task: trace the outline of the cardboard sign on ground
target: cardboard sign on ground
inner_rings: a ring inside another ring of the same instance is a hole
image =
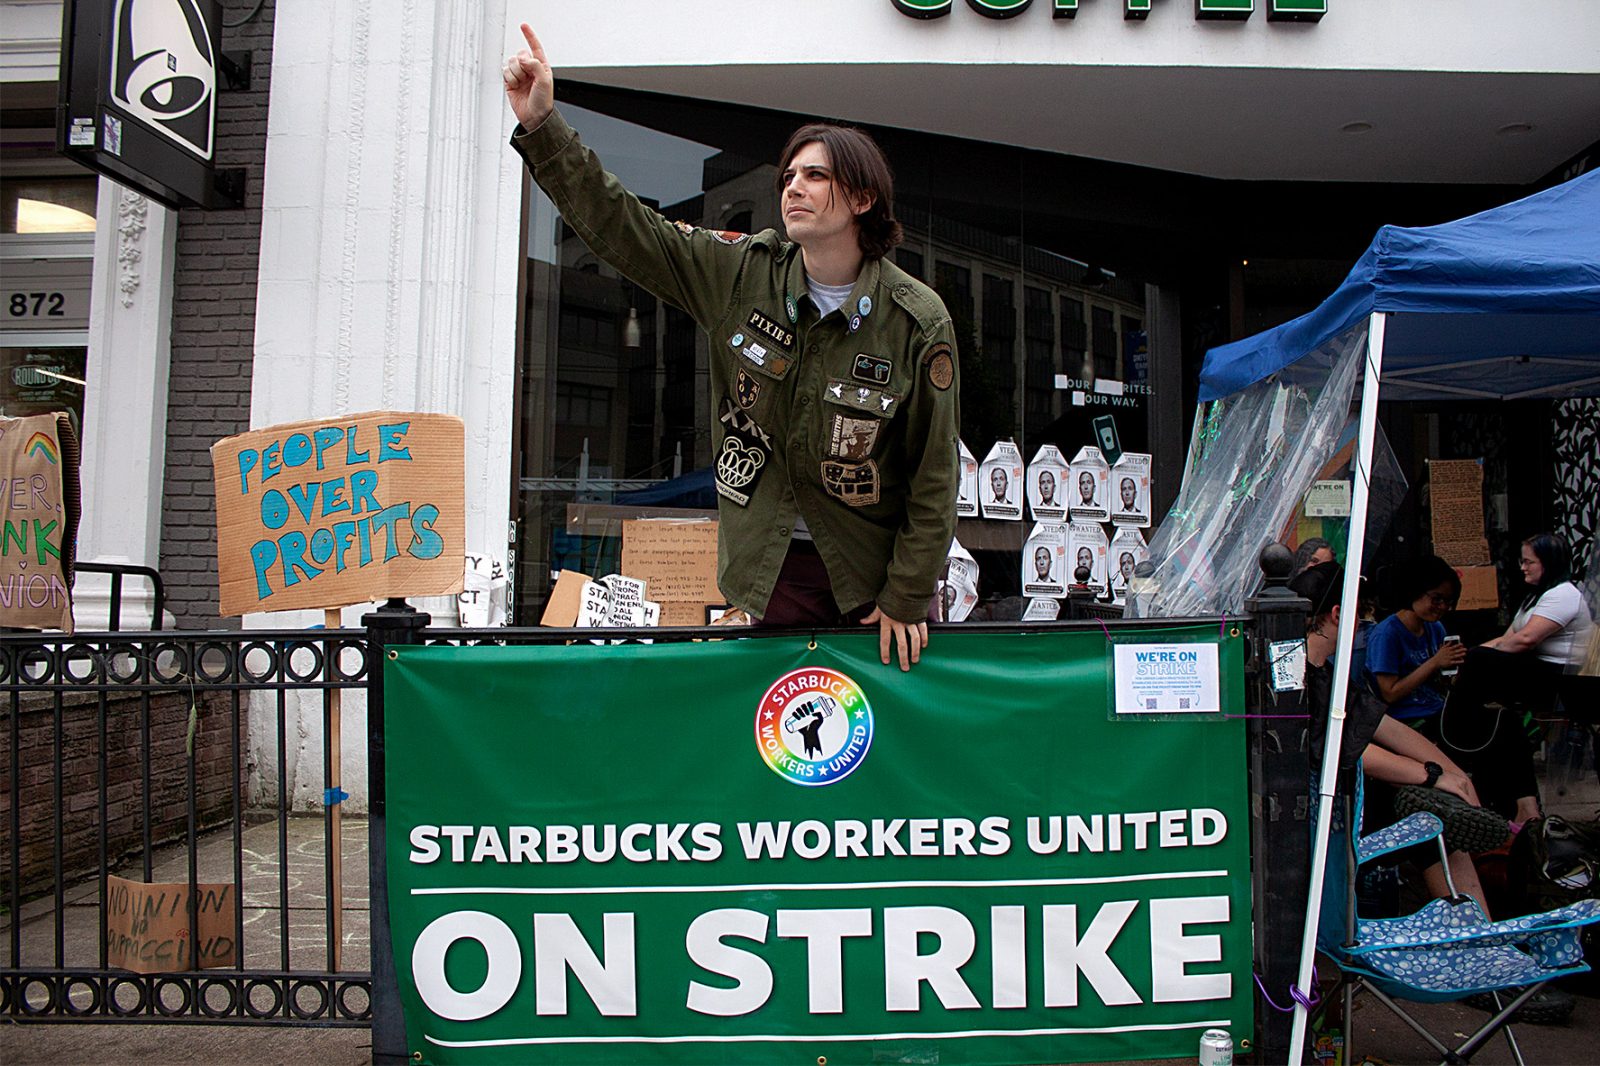
[[[458,417],[433,414],[378,412],[280,425],[227,438],[212,446],[217,507],[220,614],[225,615],[307,608],[333,608],[394,596],[454,595],[464,588],[464,425]]]
[[[79,514],[78,445],[66,414],[53,413],[19,418],[0,418],[0,626],[73,632],[71,593],[75,538]]]
[[[235,967],[238,948],[235,938],[237,897],[232,884],[197,884],[197,935],[191,946],[189,917],[190,887],[187,883],[143,883],[109,875],[106,888],[105,935],[108,965],[142,973],[176,972],[194,969]]]

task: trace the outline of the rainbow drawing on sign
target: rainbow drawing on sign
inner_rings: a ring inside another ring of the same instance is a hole
[[[24,447],[24,454],[30,456],[40,454],[53,465],[59,465],[59,453],[55,442],[48,436],[41,432],[35,432]]]

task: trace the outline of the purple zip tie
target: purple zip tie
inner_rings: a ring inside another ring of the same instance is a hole
[[[1226,637],[1227,618],[1224,610],[1221,615],[1221,620],[1219,624],[1219,637]]]
[[[1104,635],[1107,642],[1110,643],[1112,638],[1104,619],[1096,617],[1096,620],[1102,629]]]
[[[1305,1008],[1308,1012],[1320,1003],[1322,997],[1319,989],[1309,996],[1296,986],[1291,984],[1289,991],[1290,998],[1297,1004]],[[1292,1013],[1294,1006],[1287,1007],[1281,1006],[1272,999],[1261,980],[1259,973],[1254,973],[1254,979],[1264,1001],[1274,1010],[1280,1013]],[[1317,989],[1318,979],[1316,969],[1313,965],[1312,978],[1313,989]]]

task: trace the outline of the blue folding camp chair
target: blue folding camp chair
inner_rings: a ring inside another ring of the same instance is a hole
[[[1451,880],[1439,817],[1419,812],[1363,838],[1359,832],[1363,790],[1359,768],[1354,798],[1345,796],[1344,823],[1352,831],[1334,836],[1346,846],[1330,850],[1317,947],[1340,968],[1346,1024],[1345,1063],[1355,1062],[1350,1023],[1354,994],[1363,989],[1392,1010],[1442,1055],[1441,1064],[1465,1063],[1497,1032],[1503,1031],[1516,1062],[1525,1065],[1508,1020],[1549,980],[1586,971],[1580,928],[1600,921],[1600,900],[1587,899],[1554,911],[1491,922],[1474,899],[1459,894]],[[1395,918],[1366,919],[1357,915],[1354,886],[1359,865],[1430,839],[1437,844],[1452,898],[1434,899],[1413,914]],[[1449,1002],[1479,992],[1490,993],[1498,1011],[1454,1050],[1444,1045],[1396,1001]]]

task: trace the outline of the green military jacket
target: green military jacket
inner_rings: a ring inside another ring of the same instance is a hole
[[[763,616],[799,517],[803,517],[829,574],[837,606],[846,613],[873,601],[891,618],[909,622],[924,619],[952,539],[959,478],[957,359],[949,314],[937,295],[890,262],[868,260],[844,306],[820,319],[808,293],[800,249],[770,230],[754,235],[715,232],[665,220],[622,187],[557,112],[531,133],[518,128],[511,142],[564,219],[597,255],[634,282],[690,314],[710,337],[716,485],[719,496],[719,584],[730,603]]]

